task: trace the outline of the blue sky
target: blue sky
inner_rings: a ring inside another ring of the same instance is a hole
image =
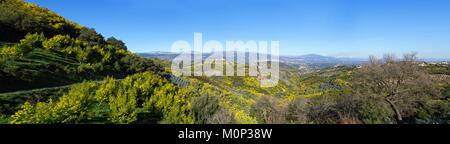
[[[385,53],[393,53],[399,56],[403,53],[410,52],[418,52],[421,58],[450,58],[450,0],[56,0],[26,0],[56,12],[65,17],[82,25],[94,28],[106,37],[114,36],[126,42],[129,49],[135,52],[170,51],[171,44],[178,40],[192,40],[194,32],[202,32],[204,41],[211,40],[218,40],[224,43],[228,40],[262,40],[267,41],[280,40],[280,53],[286,55],[296,55],[312,53],[340,57],[351,57],[364,58],[371,54],[378,55]]]

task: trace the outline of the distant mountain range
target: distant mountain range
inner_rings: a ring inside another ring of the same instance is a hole
[[[149,53],[136,53],[136,54],[145,58],[156,58],[164,60],[171,60],[178,56],[180,54],[168,52],[151,52]]]
[[[352,65],[365,63],[367,61],[366,59],[352,58],[338,58],[329,56],[325,56],[314,54],[306,54],[308,55],[290,56],[280,56],[280,61],[284,63],[297,64],[305,64],[303,63],[310,64],[331,64],[336,63],[334,64]]]
[[[365,59],[353,58],[335,58],[337,57],[324,56],[316,54],[306,54],[308,55],[290,56],[280,56],[280,61],[281,63],[292,64],[331,64],[352,65],[356,65],[361,64],[366,62],[366,60]],[[138,56],[139,55],[146,58],[156,58],[166,60],[171,60],[178,56],[179,55],[178,53],[162,52],[153,52],[149,53],[138,53]],[[202,55],[205,59],[207,57],[211,54],[207,53]]]
[[[289,56],[280,56],[280,62],[288,64],[332,64],[353,65],[359,65],[364,63],[367,62],[367,59],[359,58],[339,58],[330,56],[326,56],[315,54],[305,54],[307,55]],[[166,52],[150,52],[148,53],[137,53],[137,54],[146,58],[156,58],[166,60],[171,60],[180,54],[176,53]],[[431,62],[450,62],[450,59],[446,58],[421,58],[420,61]],[[208,57],[211,53],[202,54],[204,58]]]

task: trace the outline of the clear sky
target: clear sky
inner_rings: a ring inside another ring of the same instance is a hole
[[[418,52],[421,58],[450,58],[450,0],[26,0],[56,12],[65,17],[82,25],[94,28],[106,37],[114,36],[126,42],[129,49],[135,52],[170,51],[171,44],[178,40],[192,40],[194,32],[203,32],[204,41],[209,40],[218,40],[224,43],[228,40],[268,40],[280,40],[280,53],[286,55],[296,55],[312,53],[340,57],[356,57],[361,58],[371,54],[394,53],[399,56],[406,52]]]

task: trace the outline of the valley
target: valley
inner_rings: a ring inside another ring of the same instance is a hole
[[[165,52],[149,53],[132,53],[124,42],[114,37],[106,38],[94,29],[73,22],[43,7],[20,0],[2,0],[0,4],[0,80],[0,123],[5,124],[446,124],[450,123],[450,66],[446,60],[425,60],[417,57],[417,53],[406,53],[400,59],[388,53],[379,58],[371,56],[367,59],[337,58],[313,54],[294,56],[280,56],[279,83],[273,87],[259,87],[259,77],[241,76],[207,77],[203,76],[174,76],[170,67],[171,62],[178,54]],[[202,133],[204,139],[207,133]]]

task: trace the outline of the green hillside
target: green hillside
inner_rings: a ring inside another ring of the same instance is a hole
[[[125,43],[115,38],[105,38],[93,29],[78,25],[44,8],[18,0],[0,0],[0,92],[0,123],[23,124],[151,124],[159,123],[168,124],[336,124],[402,124],[407,123],[446,124],[450,123],[450,88],[449,65],[434,65],[420,66],[417,57],[413,54],[406,54],[404,58],[395,60],[387,56],[383,59],[370,58],[370,63],[361,67],[340,66],[327,68],[312,73],[302,74],[294,65],[280,64],[280,80],[277,86],[269,88],[259,87],[258,77],[176,77],[171,75],[168,61],[142,58],[128,51]]]
[[[0,72],[0,77],[3,81],[0,85],[0,92],[7,92],[27,89],[40,88],[65,85],[86,80],[100,80],[107,76],[122,78],[127,75],[148,70],[157,72],[162,71],[162,67],[154,61],[144,59],[135,55],[128,51],[125,44],[121,41],[113,37],[106,39],[100,34],[93,29],[81,26],[62,17],[46,9],[33,4],[26,3],[21,0],[4,0],[0,2],[0,43],[0,65],[2,68]]]

